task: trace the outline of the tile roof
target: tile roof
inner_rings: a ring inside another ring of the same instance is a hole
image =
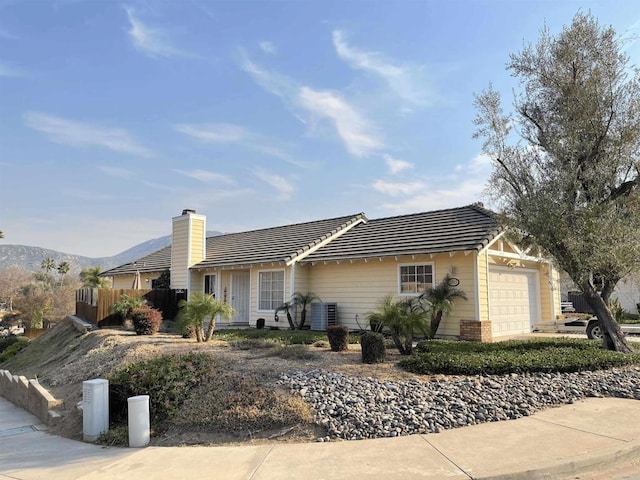
[[[303,262],[325,261],[459,251],[479,250],[486,245],[502,230],[494,213],[476,204],[457,208],[368,220],[363,213],[354,215],[230,234],[208,237],[206,244],[207,258],[192,268],[229,268],[235,266],[286,262],[312,248],[348,226],[363,220],[347,232],[304,258]],[[102,273],[102,276],[150,272],[162,271],[171,267],[171,245],[133,262],[119,266]]]
[[[192,268],[214,268],[267,263],[286,262],[312,248],[353,223],[366,219],[363,213],[353,215],[237,233],[208,237],[206,241],[206,259]],[[134,262],[128,263],[103,272],[102,276],[133,274],[137,270],[143,272],[161,271],[170,268],[171,260],[171,246],[167,246]]]
[[[296,257],[347,227],[361,220],[367,220],[363,213],[353,215],[295,224],[207,238],[206,259],[192,267],[197,269],[204,268],[229,267],[243,265],[288,261]]]
[[[486,245],[501,231],[496,215],[477,204],[464,207],[370,220],[353,228],[343,235],[306,257],[302,262],[328,261],[416,254],[479,250]]]
[[[100,276],[108,276],[126,274],[132,274],[136,272],[136,270],[142,273],[151,272],[163,271],[170,268],[171,260],[171,246],[169,245],[148,255],[134,261],[130,263],[124,264],[101,273]]]

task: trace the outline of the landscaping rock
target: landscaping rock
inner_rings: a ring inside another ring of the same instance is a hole
[[[280,382],[310,403],[315,412],[315,423],[326,428],[327,435],[317,441],[328,441],[332,439],[363,439],[438,432],[442,430],[486,422],[520,418],[552,406],[571,403],[586,397],[611,397],[639,399],[640,367],[628,367],[601,371],[570,373],[511,374],[502,376],[452,377],[446,382],[441,379],[423,382],[414,380],[400,382],[382,381],[370,377],[364,378],[317,370],[283,375]]]

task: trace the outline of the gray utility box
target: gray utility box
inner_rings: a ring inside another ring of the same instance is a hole
[[[338,324],[337,311],[337,303],[324,302],[320,303],[311,303],[311,330],[320,331],[325,331],[328,326],[336,325]]]

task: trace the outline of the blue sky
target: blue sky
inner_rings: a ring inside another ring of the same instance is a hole
[[[589,11],[625,38],[632,63],[640,65],[640,9],[636,1],[292,1],[21,1],[0,1],[0,226],[7,244],[25,244],[94,257],[112,255],[145,240],[170,233],[170,219],[188,207],[207,215],[207,229],[231,232],[364,212],[371,218],[464,205],[481,200],[490,165],[480,154],[481,142],[473,139],[473,95],[493,82],[508,104],[514,83],[505,68],[509,54],[519,51],[525,42],[535,42],[544,23],[556,34],[579,11]]]

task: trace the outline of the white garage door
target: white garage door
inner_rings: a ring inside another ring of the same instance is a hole
[[[516,271],[490,267],[489,276],[490,319],[492,323],[492,330],[493,336],[504,336],[531,332],[531,326],[538,322],[538,297],[536,285],[536,276],[535,272]]]

